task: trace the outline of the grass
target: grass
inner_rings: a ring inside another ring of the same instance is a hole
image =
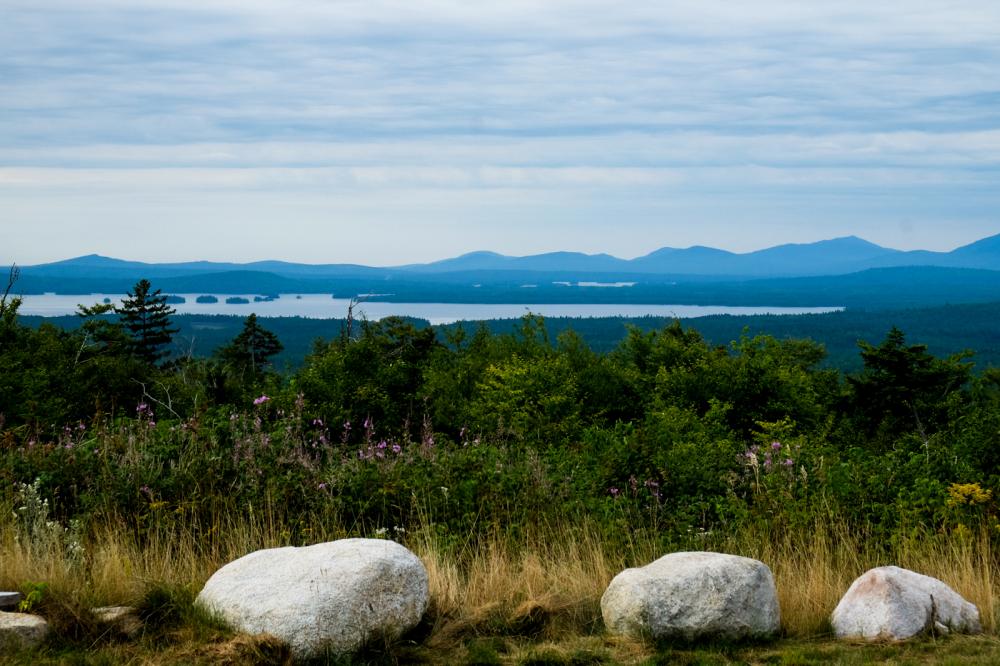
[[[646,563],[660,555],[654,536],[637,531],[618,544],[610,543],[585,522],[577,525],[551,525],[519,539],[498,533],[460,542],[442,539],[433,529],[411,531],[406,544],[423,559],[429,573],[432,603],[423,626],[385,652],[363,656],[373,662],[546,664],[773,663],[975,663],[1000,662],[1000,642],[997,638],[998,563],[987,535],[929,535],[888,546],[838,525],[821,525],[812,530],[773,534],[748,531],[704,538],[697,548],[751,556],[766,562],[774,573],[782,611],[782,635],[772,644],[737,646],[651,646],[606,635],[601,618],[600,599],[610,579],[625,567]],[[209,528],[192,524],[149,531],[140,538],[121,521],[111,520],[90,533],[83,563],[69,561],[59,538],[36,544],[15,540],[13,525],[5,525],[0,535],[0,589],[18,589],[33,583],[47,584],[36,610],[51,620],[54,636],[41,651],[16,657],[11,663],[96,664],[285,663],[288,652],[272,639],[237,636],[198,613],[191,603],[206,579],[222,564],[253,550],[287,544],[278,521],[267,516],[224,519]],[[894,645],[855,645],[831,640],[827,617],[852,580],[870,567],[893,563],[942,579],[980,608],[985,635]],[[140,606],[147,625],[142,634],[132,640],[112,635],[88,613],[91,606],[124,605]],[[316,529],[316,542],[343,536],[336,528]]]

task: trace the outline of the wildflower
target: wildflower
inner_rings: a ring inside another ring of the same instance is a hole
[[[254,400],[253,403],[256,407],[257,406],[261,405],[269,401],[270,399],[267,395],[263,394]]]
[[[391,449],[394,454],[400,454],[402,450],[402,447],[397,443],[392,445]]]
[[[786,467],[790,467],[794,465],[794,463],[791,459],[787,458],[786,458],[783,463]]]
[[[388,532],[388,528],[384,527],[379,527],[381,528],[377,528],[374,532],[376,536],[385,536]]]
[[[620,495],[620,491],[619,488],[615,487],[611,487],[610,489],[609,487],[609,493],[612,497],[616,498]]]
[[[326,490],[328,486],[328,484],[324,482],[322,482],[317,485],[317,489],[323,491],[321,490]]]
[[[771,446],[772,450],[776,451],[781,449],[782,444],[778,441],[772,441]]]

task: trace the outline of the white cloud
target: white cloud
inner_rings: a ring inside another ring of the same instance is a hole
[[[638,235],[673,210],[705,235],[725,229],[720,216],[755,210],[753,222],[785,235],[898,232],[903,217],[947,233],[979,233],[995,210],[1000,140],[1000,5],[977,0],[814,3],[789,0],[609,3],[583,0],[513,1],[503,3],[292,0],[5,0],[0,39],[0,205],[31,224],[90,219],[109,226],[136,217],[135,199],[156,200],[161,221],[172,211],[227,230],[238,219],[264,227],[263,215],[228,198],[267,199],[270,214],[310,200],[309,220],[342,213],[345,199],[366,225],[464,220],[470,250],[508,238],[488,227],[506,218],[479,210],[486,205],[532,221],[513,242],[529,243],[546,220],[565,237],[597,246],[613,240],[593,220],[612,216]],[[729,246],[752,242],[761,234],[744,220],[729,226]],[[811,199],[827,206],[822,216],[801,202]],[[693,242],[724,244],[709,235]],[[913,211],[912,200],[934,199]],[[851,204],[824,199],[831,192]],[[688,233],[680,223],[670,233]]]

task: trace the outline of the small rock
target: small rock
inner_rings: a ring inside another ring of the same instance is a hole
[[[143,624],[138,615],[138,610],[130,606],[110,606],[93,608],[91,612],[100,624],[105,625],[123,635],[130,638],[135,636],[143,629]]]
[[[37,647],[45,638],[49,630],[48,623],[42,618],[36,615],[17,613],[2,612],[0,616],[0,653],[17,651]]]
[[[732,640],[767,637],[777,632],[780,625],[779,607],[772,573],[766,565],[756,560],[731,555],[706,552],[680,552],[667,555],[643,567],[627,569],[613,579],[600,601],[606,627],[614,633],[654,639],[713,639]]]
[[[834,631],[838,638],[899,641],[934,631],[943,634],[952,632],[979,633],[981,629],[978,609],[940,580],[894,566],[887,566],[870,570],[854,581],[833,612],[831,620]]]
[[[5,592],[0,592],[0,611],[16,611],[23,596],[18,592]]]
[[[343,655],[353,653],[370,641],[397,638],[417,624],[425,612],[429,599],[428,575],[422,563],[410,550],[392,541],[375,539],[346,539],[301,548],[289,547],[257,551],[225,565],[210,578],[197,598],[197,603],[211,612],[217,613],[235,629],[252,634],[269,633],[287,643],[295,658],[311,658],[326,654]]]

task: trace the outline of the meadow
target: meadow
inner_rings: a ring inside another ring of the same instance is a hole
[[[528,315],[513,333],[451,329],[446,337],[399,319],[346,322],[338,336],[318,343],[299,369],[279,374],[268,364],[281,344],[255,321],[209,359],[159,357],[122,321],[93,317],[74,330],[23,326],[9,303],[0,320],[0,564],[0,588],[25,591],[30,608],[51,620],[54,634],[40,651],[10,658],[25,663],[280,663],[288,657],[274,640],[236,636],[191,606],[196,593],[216,567],[258,548],[359,536],[398,539],[421,557],[430,573],[432,604],[422,626],[392,645],[375,645],[357,661],[453,663],[755,663],[978,662],[1000,658],[997,634],[1000,436],[1000,375],[990,369],[976,373],[967,355],[937,357],[896,329],[858,349],[862,369],[848,373],[824,367],[824,348],[811,341],[746,335],[722,347],[674,321],[652,332],[632,328],[613,350],[598,353],[570,331],[550,340],[543,320]],[[782,610],[782,635],[773,643],[740,645],[651,645],[608,636],[600,617],[599,597],[616,572],[676,550],[715,550],[759,558],[775,573]],[[941,578],[981,609],[984,636],[929,639],[900,646],[844,644],[831,640],[828,615],[852,580],[872,566],[892,563]],[[126,639],[98,625],[88,608],[119,604],[137,605],[146,624],[140,636]]]

